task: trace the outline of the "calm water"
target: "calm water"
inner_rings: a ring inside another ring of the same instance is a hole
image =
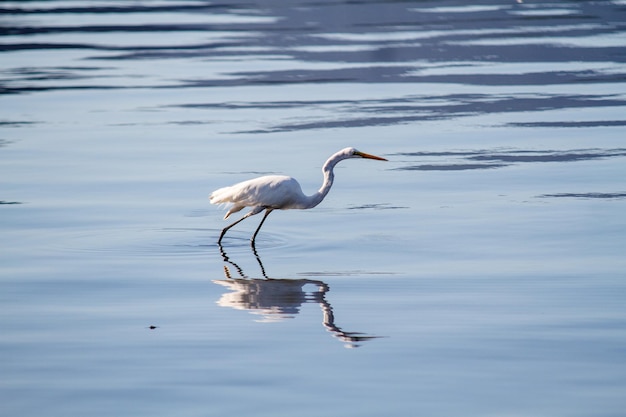
[[[8,416],[395,416],[624,416],[626,400],[626,1],[481,1],[358,2],[316,1],[212,2],[210,1],[0,1],[0,414]],[[347,145],[388,158],[389,162],[354,160],[338,165],[336,183],[326,200],[314,210],[277,212],[268,218],[253,251],[247,242],[261,217],[252,217],[230,231],[221,249],[216,243],[225,213],[207,202],[211,190],[265,173],[285,173],[297,177],[308,194],[321,185],[320,166],[329,155]]]

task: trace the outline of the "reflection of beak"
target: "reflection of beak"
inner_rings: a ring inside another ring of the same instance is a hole
[[[363,158],[376,160],[387,161],[387,159],[377,156],[358,151],[354,153]]]
[[[224,270],[224,273],[227,279],[232,279],[232,276],[231,276],[229,268],[225,265],[223,266]]]

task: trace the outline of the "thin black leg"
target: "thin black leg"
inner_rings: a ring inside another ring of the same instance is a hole
[[[231,228],[245,219],[250,216],[250,213],[249,213],[245,215],[245,216],[231,224],[225,227],[222,231],[218,240],[218,244],[221,244],[221,241],[226,232]]]
[[[255,246],[255,240],[258,233],[261,228],[267,217],[272,211],[274,209],[267,208],[263,218],[258,227],[253,235],[251,240],[251,244],[254,249]]]

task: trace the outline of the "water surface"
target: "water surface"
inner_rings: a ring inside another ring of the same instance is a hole
[[[626,133],[626,2],[575,2],[345,2],[65,1],[1,2],[0,7],[0,224],[2,239],[0,254],[0,411],[11,416],[61,416],[384,415],[477,416],[492,415],[619,416],[626,406],[625,347]],[[214,189],[259,175],[279,173],[296,176],[309,194],[321,185],[320,166],[329,155],[346,146],[386,157],[389,161],[343,161],[336,169],[336,183],[325,201],[312,211],[273,212],[259,234],[255,251],[248,244],[260,216],[237,225],[217,246],[224,211],[208,204],[208,194]]]

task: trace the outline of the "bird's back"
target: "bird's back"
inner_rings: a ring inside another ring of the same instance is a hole
[[[210,196],[210,202],[213,204],[234,204],[224,217],[226,218],[231,214],[239,211],[245,207],[260,207],[282,209],[300,208],[299,206],[305,197],[298,182],[294,178],[286,176],[271,175],[256,178],[238,183],[232,186],[224,187],[214,191]]]

